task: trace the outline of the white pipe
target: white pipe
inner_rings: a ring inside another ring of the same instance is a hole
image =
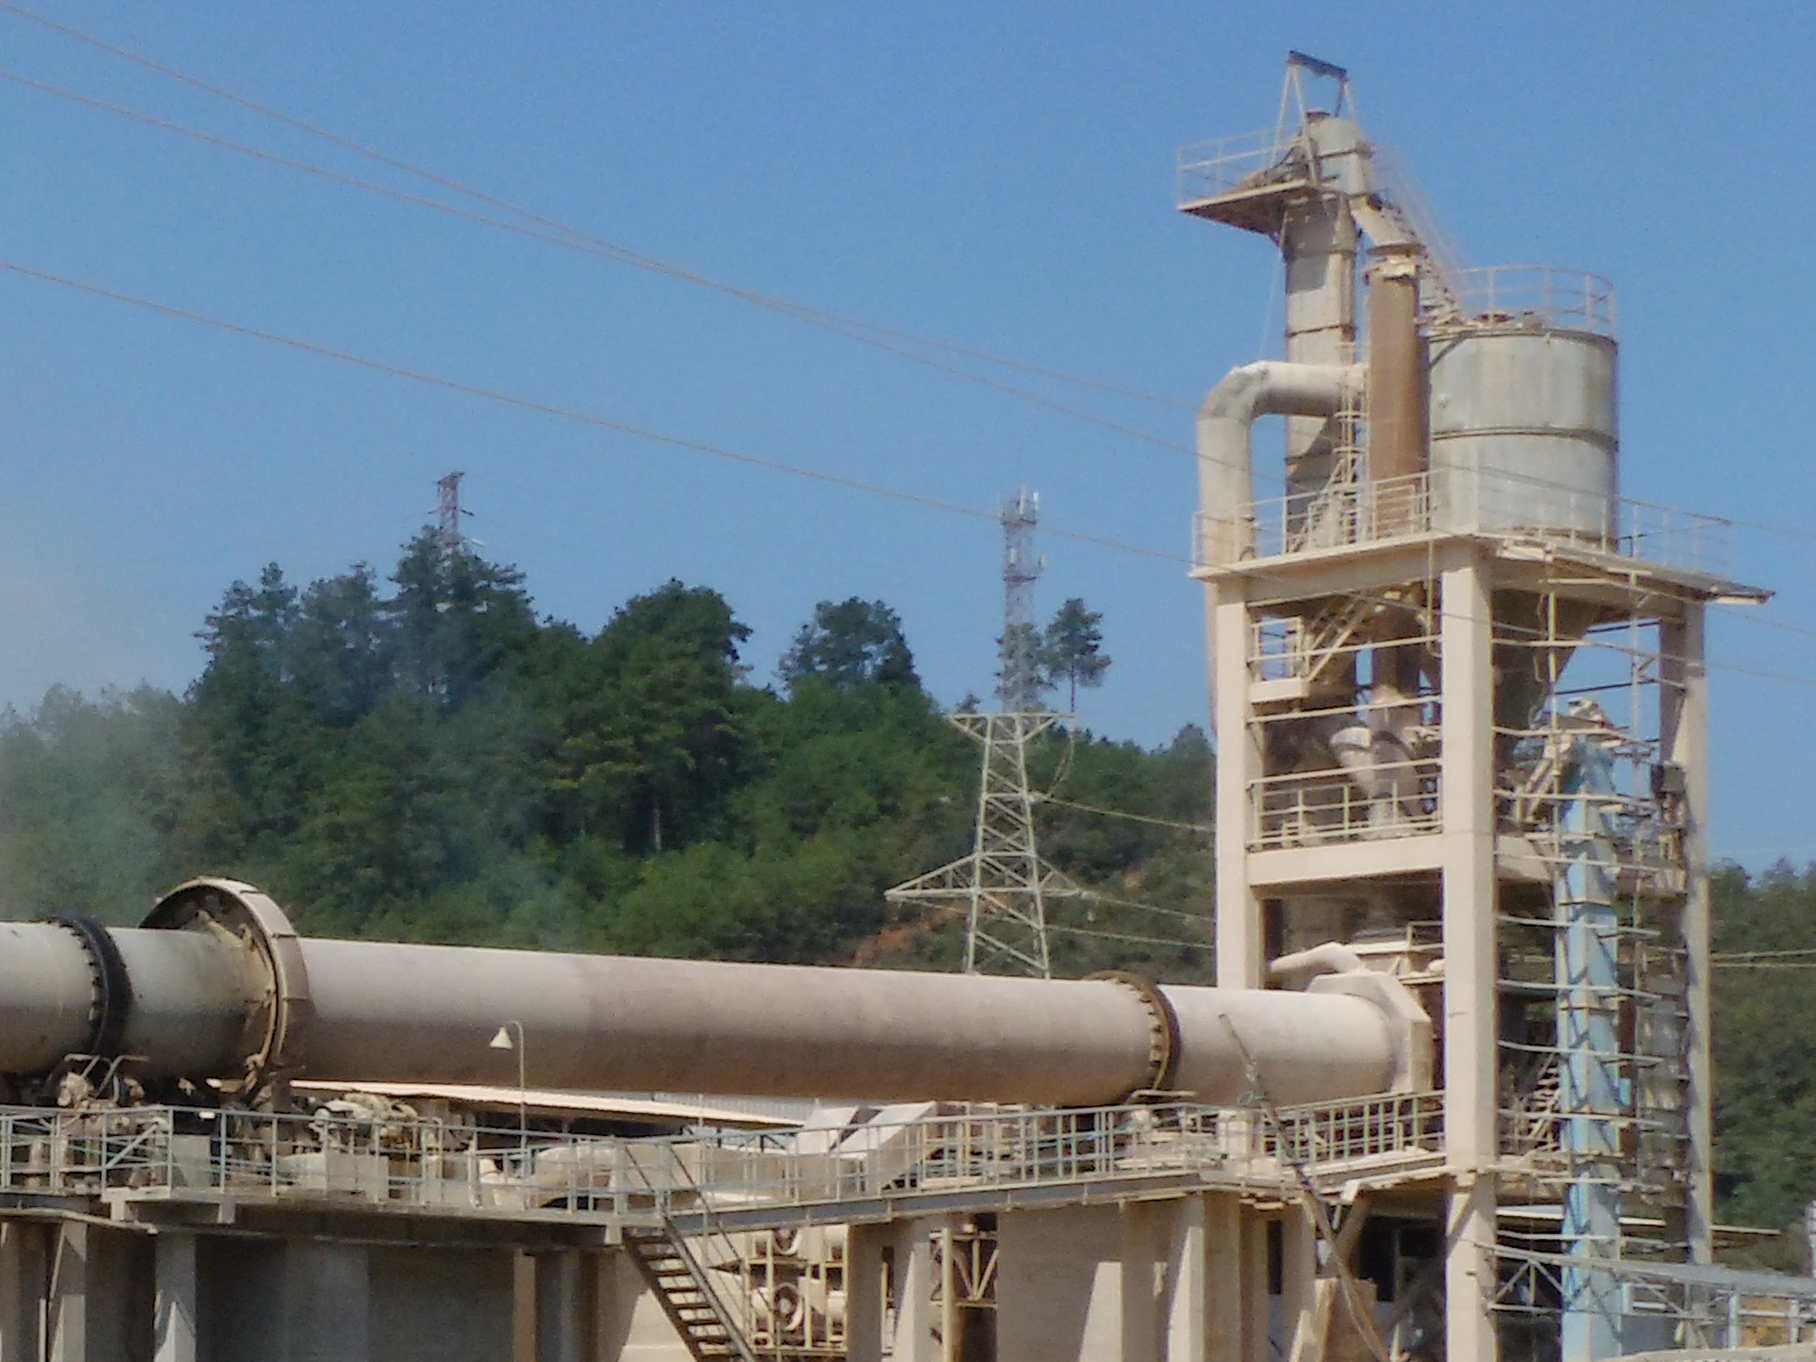
[[[1270,977],[1283,980],[1299,976],[1358,972],[1365,968],[1360,958],[1351,948],[1336,942],[1328,942],[1308,949],[1279,956],[1269,966]]]
[[[1250,507],[1254,500],[1251,437],[1252,422],[1264,415],[1330,416],[1340,408],[1345,391],[1359,390],[1365,380],[1365,367],[1262,361],[1234,368],[1210,391],[1200,409],[1197,430],[1200,478],[1200,511],[1204,529],[1203,561],[1211,565],[1230,563],[1252,555],[1254,544]]]

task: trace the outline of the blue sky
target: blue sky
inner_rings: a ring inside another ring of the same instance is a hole
[[[1348,64],[1371,136],[1398,145],[1471,262],[1552,261],[1612,276],[1621,292],[1624,488],[1631,495],[1797,530],[1736,532],[1736,574],[1780,589],[1766,625],[1728,612],[1714,626],[1716,846],[1748,863],[1816,857],[1808,781],[1816,744],[1804,715],[1816,700],[1816,500],[1807,471],[1806,339],[1816,307],[1809,251],[1816,152],[1804,128],[1816,26],[1802,6],[1541,3],[1377,8],[1358,4],[990,5],[275,4],[42,2],[57,18],[602,236],[742,286],[1174,398],[1160,406],[994,370],[993,376],[1150,433],[1160,445],[1101,428],[693,286],[306,177],[0,81],[0,259],[624,422],[985,509],[1026,481],[1055,525],[1177,553],[1186,548],[1193,479],[1189,408],[1228,367],[1278,349],[1271,248],[1172,211],[1175,147],[1272,123],[1289,46]],[[458,467],[486,551],[526,570],[541,609],[593,629],[626,597],[672,577],[719,587],[756,631],[747,659],[764,676],[816,599],[879,596],[899,608],[929,686],[947,702],[988,686],[1001,610],[996,527],[443,392],[0,273],[0,698],[28,708],[51,682],[186,685],[200,664],[192,632],[227,583],[275,559],[297,580],[390,561],[433,503],[435,478]],[[1176,563],[1048,537],[1043,609],[1078,594],[1102,611],[1115,668],[1082,715],[1097,731],[1153,743],[1206,714],[1200,602]],[[361,176],[407,182],[321,143],[0,12],[0,68]]]

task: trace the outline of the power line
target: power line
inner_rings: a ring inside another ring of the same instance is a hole
[[[1816,969],[1816,961],[1795,962],[1791,961],[1737,961],[1716,959],[1711,962],[1714,968],[1737,968],[1771,970],[1801,970]]]
[[[995,523],[999,513],[927,495],[865,482],[842,474],[789,463],[621,421],[361,355],[0,259],[0,269],[90,295],[433,387],[763,469],[913,505]],[[1160,561],[1193,566],[1192,558],[1152,547],[1051,525],[1045,532],[1072,541]],[[1703,658],[1705,668],[1816,687],[1816,676],[1782,672]],[[1405,606],[1385,593],[1344,591],[1332,594],[1362,602]],[[1440,607],[1434,617],[1484,623]],[[1502,622],[1501,627],[1542,639],[1540,631]],[[1658,652],[1660,658],[1688,663],[1696,659]],[[1261,572],[1252,574],[1258,580],[1274,575]]]
[[[1120,898],[1087,889],[1081,892],[1080,897],[1116,907],[1154,913],[1201,926],[1210,926],[1214,920],[1203,915]]]
[[[0,79],[40,92],[290,170],[551,245],[695,283],[831,331],[893,355],[1002,394],[1173,453],[1202,458],[1194,448],[915,351],[903,345],[862,333],[862,328],[888,332],[886,328],[726,284],[609,241],[558,225],[544,230],[375,182],[38,80],[0,68]],[[963,349],[902,333],[910,341],[953,350]],[[1039,366],[1016,365],[1037,370]]]
[[[1816,628],[1776,619],[1756,613],[1757,607],[1738,605],[1716,602],[1725,607],[1728,617],[1733,618],[1796,635],[1816,638]]]
[[[1057,805],[1095,814],[1174,829],[1200,833],[1208,833],[1214,831],[1212,826],[1175,821],[1071,801],[1048,795],[1041,802]]]
[[[1784,959],[1792,957],[1805,957],[1816,956],[1816,948],[1792,948],[1794,949],[1768,950],[1711,954],[1711,962],[1722,963],[1741,963]]]
[[[1097,938],[1127,943],[1177,948],[1198,951],[1214,951],[1212,943],[1186,941],[1132,934],[1109,932],[1093,929],[1049,925],[1047,930],[1078,936]]]
[[[604,417],[599,415],[380,360],[149,299],[0,259],[0,269],[113,301],[422,384],[739,463],[947,513],[996,522],[998,513],[922,494],[873,484],[837,473],[789,463]],[[1050,526],[1045,532],[1075,541],[1174,563],[1190,563],[1188,557],[1145,546]]]
[[[743,288],[616,243],[433,170],[336,133],[327,128],[7,0],[0,0],[0,10],[317,138],[355,154],[562,234],[560,238],[526,232],[556,245],[590,247],[592,253],[693,283],[825,328],[959,377],[1161,447],[1203,458],[1194,449],[1050,400],[879,341],[878,335],[945,351],[956,355],[1179,410],[1195,410],[1196,404],[1039,364]],[[18,83],[294,168],[508,230],[523,230],[514,224],[460,210],[454,205],[403,193],[327,170],[20,76],[3,73]],[[1816,529],[1722,516],[1732,526],[1816,541]]]
[[[14,3],[0,1],[0,10],[44,27],[395,170],[612,253],[628,263],[710,288],[759,306],[781,311],[808,323],[838,330],[856,329],[1132,399],[1181,410],[1195,410],[1195,404],[1039,364],[743,288],[626,247],[433,170],[336,133],[331,130]],[[45,91],[103,107],[102,103],[21,78]],[[859,335],[851,338],[874,343]]]

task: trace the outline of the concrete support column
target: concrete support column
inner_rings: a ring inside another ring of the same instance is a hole
[[[1169,1362],[1205,1362],[1209,1313],[1210,1270],[1208,1240],[1208,1195],[1186,1197],[1171,1206],[1166,1244],[1164,1318],[1164,1346],[1160,1354]]]
[[[1130,1352],[1127,1315],[1132,1301],[1147,1300],[1148,1327],[1152,1328],[1154,1271],[1151,1252],[1141,1244],[1146,1226],[1132,1226],[1121,1209],[1110,1204],[1003,1213],[998,1220],[997,1362],[1118,1362],[1131,1357],[1151,1362],[1156,1352]],[[1128,1279],[1140,1275],[1145,1262],[1145,1283]],[[1132,1268],[1124,1259],[1131,1253],[1138,1261]]]
[[[1448,1362],[1494,1362],[1497,1341],[1488,1307],[1493,1288],[1496,1196],[1492,1170],[1497,1159],[1496,932],[1492,615],[1486,569],[1472,545],[1450,549],[1441,563],[1441,783],[1443,852],[1444,1016],[1444,1074],[1448,1160],[1457,1171],[1447,1202],[1446,1351]]]
[[[89,1362],[91,1326],[89,1292],[96,1229],[85,1222],[64,1221],[53,1232],[47,1320],[46,1362]]]
[[[1688,986],[1687,1082],[1684,1091],[1689,1127],[1685,1231],[1692,1262],[1712,1263],[1713,1192],[1711,1106],[1710,925],[1708,823],[1710,804],[1707,738],[1708,696],[1705,662],[1705,605],[1688,602],[1682,620],[1661,623],[1660,651],[1662,655],[1661,726],[1663,756],[1682,770],[1684,778],[1686,896],[1681,927],[1687,949],[1686,981]]]
[[[1196,1357],[1206,1362],[1245,1362],[1244,1345],[1249,1332],[1245,1314],[1254,1308],[1266,1322],[1265,1260],[1258,1298],[1254,1283],[1250,1281],[1244,1243],[1243,1224],[1244,1217],[1239,1198],[1233,1194],[1206,1194],[1202,1199],[1205,1267],[1203,1345]],[[1168,1362],[1183,1362],[1184,1353]]]
[[[594,1255],[574,1250],[537,1255],[535,1260],[536,1362],[592,1362],[595,1350],[593,1325],[597,1306],[597,1264]]]
[[[595,1356],[601,1362],[688,1362],[689,1352],[626,1250],[614,1250],[598,1256]],[[535,1362],[534,1295],[533,1284],[527,1290],[528,1303],[523,1312],[528,1321],[520,1345],[526,1351],[513,1353],[513,1362],[521,1358]],[[523,1261],[533,1264],[526,1254]]]
[[[1170,1249],[1170,1223],[1177,1208],[1163,1203],[1133,1202],[1121,1207],[1120,1306],[1121,1344],[1119,1359],[1159,1360],[1162,1356],[1169,1328],[1169,1298],[1176,1280]]]
[[[1297,1206],[1292,1206],[1282,1216],[1282,1307],[1286,1330],[1281,1350],[1289,1358],[1298,1356],[1311,1340],[1303,1335],[1318,1331],[1315,1319],[1315,1284],[1318,1266],[1316,1229]]]
[[[194,1233],[183,1231],[163,1231],[155,1235],[154,1362],[197,1362],[197,1241]]]
[[[1272,1336],[1272,1300],[1270,1290],[1269,1251],[1269,1217],[1243,1207],[1239,1212],[1239,1225],[1241,1260],[1240,1275],[1240,1306],[1241,1324],[1240,1355],[1243,1362],[1270,1362],[1274,1356]]]
[[[296,1238],[285,1245],[283,1318],[284,1362],[370,1362],[369,1266],[367,1248],[361,1245]]]
[[[941,1350],[934,1331],[940,1320],[932,1299],[933,1277],[931,1234],[933,1222],[909,1220],[890,1225],[889,1247],[892,1251],[897,1309],[892,1362],[941,1362]]]
[[[526,1252],[518,1251],[512,1257],[512,1343],[511,1362],[537,1362],[537,1267],[535,1258]]]
[[[1211,656],[1214,726],[1217,739],[1215,849],[1217,985],[1224,988],[1259,988],[1263,982],[1263,936],[1260,906],[1248,882],[1247,845],[1252,818],[1249,786],[1262,772],[1261,754],[1255,734],[1248,681],[1250,626],[1248,607],[1239,581],[1227,580],[1209,588],[1212,639]]]
[[[40,1311],[47,1278],[46,1231],[43,1225],[22,1220],[0,1220],[0,1362],[39,1362],[42,1357]]]
[[[886,1288],[883,1246],[890,1241],[891,1226],[851,1225],[848,1232],[845,1263],[847,1362],[882,1362],[886,1302]]]

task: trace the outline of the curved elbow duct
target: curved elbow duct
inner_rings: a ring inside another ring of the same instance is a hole
[[[1197,432],[1200,479],[1201,560],[1210,566],[1233,562],[1253,555],[1254,539],[1250,508],[1254,500],[1251,437],[1252,422],[1263,415],[1330,416],[1339,411],[1346,393],[1360,390],[1365,380],[1364,366],[1306,364],[1264,360],[1233,369],[1211,391],[1200,408]]]

